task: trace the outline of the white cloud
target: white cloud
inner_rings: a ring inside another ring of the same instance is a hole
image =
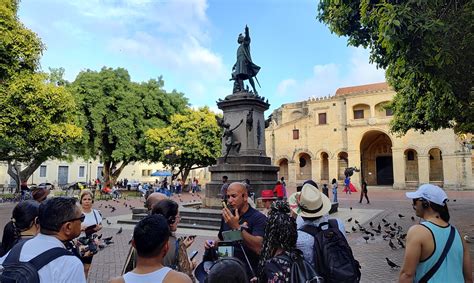
[[[314,65],[313,72],[311,77],[297,81],[293,79],[287,79],[280,82],[277,89],[279,94],[288,96],[289,101],[296,101],[306,99],[313,96],[318,97],[334,95],[337,88],[351,86],[373,83],[381,82],[385,81],[385,71],[381,69],[377,69],[375,65],[369,63],[368,54],[367,50],[360,48],[352,48],[352,52],[351,57],[346,65],[340,65],[332,63],[321,65]],[[288,80],[292,86],[290,93],[288,90]]]
[[[296,80],[292,79],[285,79],[278,84],[277,89],[277,93],[278,95],[282,95],[286,93],[289,88],[292,87],[296,85]]]

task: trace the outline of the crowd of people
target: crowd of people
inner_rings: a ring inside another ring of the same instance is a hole
[[[221,223],[217,238],[204,241],[205,253],[200,264],[196,264],[196,260],[189,258],[187,250],[193,244],[195,236],[178,237],[176,233],[180,220],[179,205],[164,194],[157,192],[149,194],[146,200],[148,215],[137,224],[134,230],[130,249],[121,276],[112,278],[110,282],[282,282],[359,282],[361,277],[360,267],[346,239],[344,224],[341,220],[328,217],[332,202],[313,180],[308,180],[294,193],[287,197],[283,178],[278,184],[282,187],[261,191],[261,200],[265,208],[262,212],[251,205],[249,194],[249,184],[242,182],[228,183],[228,178],[224,175],[222,191],[223,205]],[[34,276],[41,282],[86,282],[90,265],[97,250],[90,244],[101,245],[99,233],[102,228],[102,217],[99,211],[93,208],[94,198],[90,191],[84,190],[78,199],[65,197],[50,197],[40,201],[28,200],[20,202],[12,211],[11,221],[5,225],[0,252],[0,263],[4,269],[0,273],[0,280],[23,278],[24,282],[33,282]],[[411,227],[407,234],[405,257],[400,274],[400,282],[472,282],[472,270],[468,248],[456,229],[450,223],[446,192],[434,185],[421,185],[417,191],[405,194],[412,200],[415,213],[425,221]],[[17,266],[27,263],[34,268],[25,273]],[[337,183],[331,187],[337,191]]]

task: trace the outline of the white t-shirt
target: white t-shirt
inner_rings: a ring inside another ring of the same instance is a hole
[[[124,278],[125,283],[148,283],[150,282],[159,283],[163,282],[164,278],[165,278],[169,271],[171,271],[171,268],[167,267],[163,267],[155,271],[145,274],[138,274],[131,271],[123,275],[123,280]]]
[[[59,283],[79,283],[86,282],[83,265],[77,256],[65,255],[57,258],[46,265],[38,271],[39,277],[41,283],[48,283],[52,282]],[[64,244],[55,237],[43,234],[39,234],[26,242],[22,248],[19,260],[23,262],[29,261],[38,255],[50,249],[57,247],[65,248]],[[4,262],[9,253],[7,253],[4,257],[0,258],[0,265]]]
[[[91,225],[101,224],[102,220],[102,217],[99,211],[94,209],[92,209],[91,212],[87,213],[83,213],[85,216],[84,222],[81,224],[84,225],[86,227],[93,226]]]

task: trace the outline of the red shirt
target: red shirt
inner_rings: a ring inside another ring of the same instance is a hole
[[[277,184],[274,189],[273,192],[276,193],[277,197],[282,198],[284,197],[284,188],[282,184]]]

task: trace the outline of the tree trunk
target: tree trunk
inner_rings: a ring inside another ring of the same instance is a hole
[[[17,186],[16,189],[16,193],[20,192],[20,187],[22,182],[26,182],[42,163],[47,160],[41,159],[34,159],[22,170],[20,169],[20,165],[18,161],[14,160],[15,161],[8,161],[8,175],[12,177],[16,182]]]
[[[122,162],[118,169],[115,169],[117,164],[111,161],[108,161],[104,162],[104,187],[108,187],[110,188],[114,185],[115,185],[116,181],[125,167],[129,163],[127,162]]]

